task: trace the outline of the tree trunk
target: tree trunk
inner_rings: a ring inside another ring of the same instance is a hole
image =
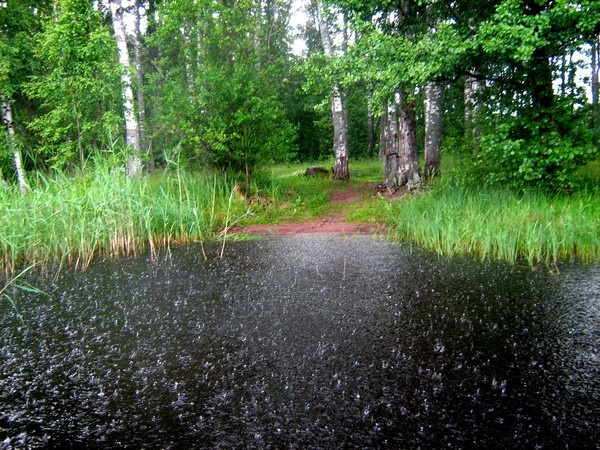
[[[481,128],[478,122],[481,108],[481,104],[478,97],[482,89],[482,84],[479,80],[472,76],[468,75],[465,79],[464,97],[465,111],[464,123],[465,133],[465,138],[474,144],[473,152],[476,154],[478,149],[478,145],[481,132]]]
[[[26,194],[29,190],[25,177],[25,174],[22,166],[20,149],[19,148],[16,141],[12,115],[12,111],[10,103],[7,99],[2,102],[2,119],[7,129],[9,149],[13,151],[13,159],[19,187],[21,194]],[[7,186],[6,185],[2,177],[3,186]]]
[[[372,105],[372,96],[373,95],[369,94],[367,110],[367,120],[368,128],[367,132],[368,140],[368,154],[370,158],[374,158],[375,140],[375,122]]]
[[[397,184],[401,186],[406,184],[409,189],[418,189],[421,185],[421,170],[418,160],[416,130],[416,125],[415,104],[412,99],[408,99],[406,93],[401,91],[398,96],[398,102],[399,106],[398,111],[399,150],[400,166]]]
[[[333,140],[333,146],[335,158],[334,169],[334,179],[341,180],[349,180],[348,159],[348,140],[347,121],[339,85],[335,82],[332,92],[332,99],[331,108],[334,133]],[[325,19],[323,12],[319,9],[319,28],[322,42],[325,53],[330,56],[334,56],[333,45],[329,32],[328,25]]]
[[[597,148],[599,141],[599,76],[600,68],[599,70],[600,44],[600,36],[595,36],[592,46],[592,107],[593,123],[592,127],[593,133],[593,143]]]
[[[390,189],[394,189],[398,188],[399,154],[398,127],[398,122],[397,105],[391,101],[387,108],[387,112],[385,115],[385,123],[382,123],[383,131],[382,135],[384,139],[383,152],[382,156],[384,168],[384,184]]]
[[[132,149],[133,153],[128,165],[128,172],[130,176],[135,177],[141,172],[142,166],[140,151],[140,147],[139,128],[138,121],[135,115],[130,70],[131,67],[129,53],[127,46],[125,28],[124,26],[122,0],[111,0],[110,2],[114,31],[118,49],[119,61],[122,66],[121,75],[122,91],[125,123],[126,127],[126,141],[128,146]]]
[[[440,152],[442,129],[443,86],[435,83],[427,83],[425,90],[425,170],[426,176],[431,177],[440,175]]]
[[[380,118],[379,142],[378,148],[379,150],[379,157],[383,158],[384,152],[385,152],[386,138],[387,115],[387,110],[384,106],[383,112]]]
[[[261,66],[262,56],[262,48],[261,44],[262,38],[261,34],[263,10],[262,5],[262,0],[257,0],[255,8],[255,19],[254,44],[254,48],[255,56],[256,60],[255,65],[258,70]]]
[[[138,127],[140,151],[143,148],[148,157],[148,168],[151,172],[155,170],[155,160],[151,148],[147,143],[146,132],[146,117],[144,89],[143,53],[142,55],[143,46],[140,27],[141,16],[140,11],[142,7],[141,0],[136,0],[134,19],[134,44],[135,60],[137,84]]]
[[[533,65],[531,69],[531,81],[533,84],[532,88],[533,106],[541,116],[545,116],[549,113],[549,109],[553,106],[554,102],[553,76],[551,63],[546,48],[536,49],[533,53]]]
[[[334,179],[341,180],[349,180],[348,157],[347,123],[339,87],[335,84],[332,95],[332,115],[334,132],[333,141],[335,160],[333,172],[334,172]]]

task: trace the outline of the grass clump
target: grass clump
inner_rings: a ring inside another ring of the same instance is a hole
[[[113,256],[132,255],[148,247],[153,254],[156,249],[178,243],[200,241],[211,238],[234,216],[243,214],[246,204],[232,194],[234,182],[223,175],[177,171],[165,174],[146,176],[132,179],[119,170],[100,165],[91,170],[84,176],[68,177],[61,173],[51,176],[38,175],[37,181],[31,192],[24,196],[9,192],[1,194],[0,201],[5,212],[0,218],[0,265],[9,273],[30,264],[65,264],[84,269],[95,256]]]
[[[393,227],[391,234],[396,239],[409,240],[424,248],[433,250],[444,256],[455,255],[472,255],[484,259],[499,259],[514,262],[525,259],[530,265],[538,262],[555,263],[559,260],[577,259],[587,262],[600,260],[600,230],[599,226],[600,210],[600,198],[598,189],[586,190],[570,195],[550,195],[535,190],[522,193],[500,188],[478,187],[469,188],[461,185],[442,185],[430,193],[410,197],[388,206],[390,221]]]

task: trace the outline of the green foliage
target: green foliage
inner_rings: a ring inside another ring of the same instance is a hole
[[[536,186],[548,189],[574,188],[578,184],[574,174],[578,166],[583,165],[594,157],[596,150],[589,144],[589,140],[577,141],[574,137],[574,133],[565,136],[556,131],[548,132],[540,132],[540,124],[528,124],[519,119],[504,119],[503,123],[498,124],[491,132],[483,136],[481,142],[481,150],[478,155],[478,164],[486,175],[486,181],[491,184],[501,184],[507,186],[519,187]],[[525,125],[533,127],[527,139],[519,138],[516,131]]]
[[[295,60],[293,64],[289,77],[288,92],[292,93],[285,106],[290,121],[296,126],[297,133],[296,137],[297,155],[298,161],[315,161],[330,155],[332,147],[332,127],[330,113],[322,108],[316,107],[322,103],[322,97],[305,89],[307,75],[305,70],[306,62]]]
[[[9,140],[17,144],[22,151],[31,144],[31,138],[27,135],[24,125],[30,118],[36,114],[36,105],[31,103],[24,95],[23,90],[25,84],[33,72],[33,53],[35,46],[34,37],[40,28],[40,19],[47,6],[45,1],[25,0],[11,0],[0,5],[0,101],[10,102],[13,118],[13,127],[18,135],[11,139],[3,126],[4,132],[0,144],[0,170],[5,175],[14,173],[12,162],[13,149],[9,146]]]
[[[576,165],[584,163],[590,156],[590,136],[580,131],[588,126],[580,117],[574,122],[578,125],[565,129],[564,124],[572,122],[576,111],[585,101],[575,87],[572,74],[577,64],[570,57],[596,35],[600,25],[599,4],[592,1],[570,2],[564,0],[553,2],[541,2],[533,0],[497,0],[486,2],[463,0],[453,2],[421,1],[403,2],[400,8],[393,2],[357,2],[353,0],[331,1],[350,14],[354,28],[358,31],[358,39],[342,62],[336,62],[336,66],[345,66],[345,83],[355,83],[361,79],[374,88],[373,99],[375,105],[384,105],[400,87],[421,87],[428,81],[444,82],[463,91],[463,75],[474,74],[485,83],[485,92],[480,93],[478,100],[484,107],[477,118],[481,125],[491,125],[481,143],[484,151],[480,153],[481,164],[490,176],[486,181],[557,188],[573,186],[570,174]],[[568,89],[564,90],[560,99],[552,87],[558,73],[567,79]],[[445,119],[445,125],[451,125],[452,140],[459,143],[462,117],[458,121]],[[451,110],[465,112],[455,99]]]
[[[566,108],[559,105],[553,108],[554,114],[560,121],[552,117],[528,116],[503,117],[489,123],[481,138],[481,150],[478,154],[478,168],[486,183],[507,185],[519,188],[535,186],[550,190],[576,188],[578,181],[575,174],[577,167],[585,164],[596,156],[597,150],[591,144],[591,138],[582,120],[586,117],[577,111],[569,113],[568,104]]]
[[[91,149],[103,147],[111,136],[118,136],[122,127],[117,119],[121,102],[119,73],[116,61],[116,46],[107,26],[103,22],[99,12],[89,2],[78,0],[59,0],[56,5],[55,16],[46,20],[43,33],[39,35],[34,53],[39,62],[38,74],[33,77],[27,87],[28,95],[41,103],[43,114],[31,122],[30,126],[39,136],[41,140],[37,149],[38,157],[60,169],[78,162],[82,168]]]
[[[163,4],[160,10],[161,19],[150,44],[161,49],[161,57],[154,62],[157,72],[149,79],[152,90],[156,93],[153,111],[159,126],[166,128],[164,145],[180,145],[184,159],[238,171],[250,172],[255,166],[273,161],[285,161],[294,156],[295,128],[288,119],[287,111],[282,107],[287,96],[285,78],[289,68],[284,36],[286,31],[285,22],[288,13],[286,3],[272,2],[269,10],[257,12],[255,2],[245,1],[232,3],[224,2],[178,0]]]
[[[10,99],[20,91],[22,84],[31,72],[32,53],[34,48],[33,36],[39,28],[39,15],[33,14],[34,5],[27,1],[18,0],[8,2],[0,8],[0,97],[4,99]],[[43,5],[38,3],[37,7],[41,9]]]

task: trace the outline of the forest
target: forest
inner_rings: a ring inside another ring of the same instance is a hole
[[[508,198],[515,205],[534,199],[521,214],[497,229],[532,223],[529,235],[550,235],[551,245],[537,253],[510,240],[511,257],[545,261],[561,258],[598,259],[599,181],[600,177],[598,87],[600,44],[600,2],[557,0],[398,0],[394,1],[312,0],[303,3],[281,0],[5,0],[0,3],[0,92],[4,138],[0,142],[0,258],[5,269],[41,261],[85,266],[95,254],[122,254],[211,237],[260,211],[232,195],[233,186],[240,186],[247,196],[271,197],[277,207],[275,191],[288,194],[298,187],[276,185],[273,166],[319,163],[331,168],[333,183],[355,179],[352,164],[377,160],[376,180],[389,191],[428,192],[408,201],[414,208],[390,206],[385,219],[403,239],[418,240],[414,227],[430,221],[426,215],[451,197],[458,206],[480,196]],[[474,253],[484,257],[499,245],[489,243],[489,230],[481,235],[489,248]],[[491,205],[485,214],[475,208],[474,217],[491,216],[506,206]],[[473,253],[465,231],[454,246]],[[568,227],[570,235],[554,234],[556,227]],[[302,51],[293,51],[299,41],[304,44]],[[301,26],[293,27],[301,12]],[[418,242],[427,247],[429,236]]]

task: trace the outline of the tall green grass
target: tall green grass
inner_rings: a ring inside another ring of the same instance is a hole
[[[85,175],[70,177],[60,173],[31,180],[32,191],[26,195],[0,190],[0,268],[8,274],[32,264],[43,266],[58,264],[84,269],[96,257],[133,255],[148,248],[153,255],[160,248],[176,244],[215,239],[220,232],[224,238],[228,229],[237,223],[277,223],[287,221],[310,220],[321,215],[344,213],[350,221],[387,221],[392,238],[411,242],[444,255],[472,255],[483,259],[524,260],[531,264],[577,258],[583,261],[600,261],[600,189],[596,182],[571,195],[549,195],[534,191],[519,193],[507,189],[478,187],[463,183],[450,166],[443,167],[444,178],[435,180],[436,186],[430,190],[392,200],[374,195],[366,195],[359,203],[331,205],[329,201],[337,190],[356,187],[355,183],[381,181],[381,163],[377,160],[351,162],[351,183],[301,176],[307,165],[277,166],[255,175],[253,186],[246,186],[246,203],[234,193],[235,180],[223,174],[179,170],[132,179],[119,170],[100,164],[89,167]],[[317,163],[327,167],[330,161]]]
[[[590,189],[570,195],[550,195],[533,191],[521,193],[499,188],[495,189],[482,187],[470,188],[458,185],[443,185],[428,193],[408,197],[398,202],[388,205],[390,222],[393,228],[390,234],[396,239],[409,240],[424,248],[436,251],[442,255],[473,255],[483,259],[499,259],[513,262],[524,260],[531,264],[540,262],[555,263],[559,260],[577,259],[587,262],[600,260],[600,189]]]
[[[61,173],[51,176],[38,175],[37,181],[29,194],[22,196],[14,192],[0,192],[0,265],[7,273],[30,264],[65,264],[79,268],[86,268],[94,257],[132,255],[144,249],[156,252],[158,248],[180,243],[211,239],[233,216],[243,214],[246,204],[231,194],[234,182],[223,175],[177,171],[166,174],[146,176],[132,179],[119,170],[101,166],[89,169],[85,176],[68,177]]]

